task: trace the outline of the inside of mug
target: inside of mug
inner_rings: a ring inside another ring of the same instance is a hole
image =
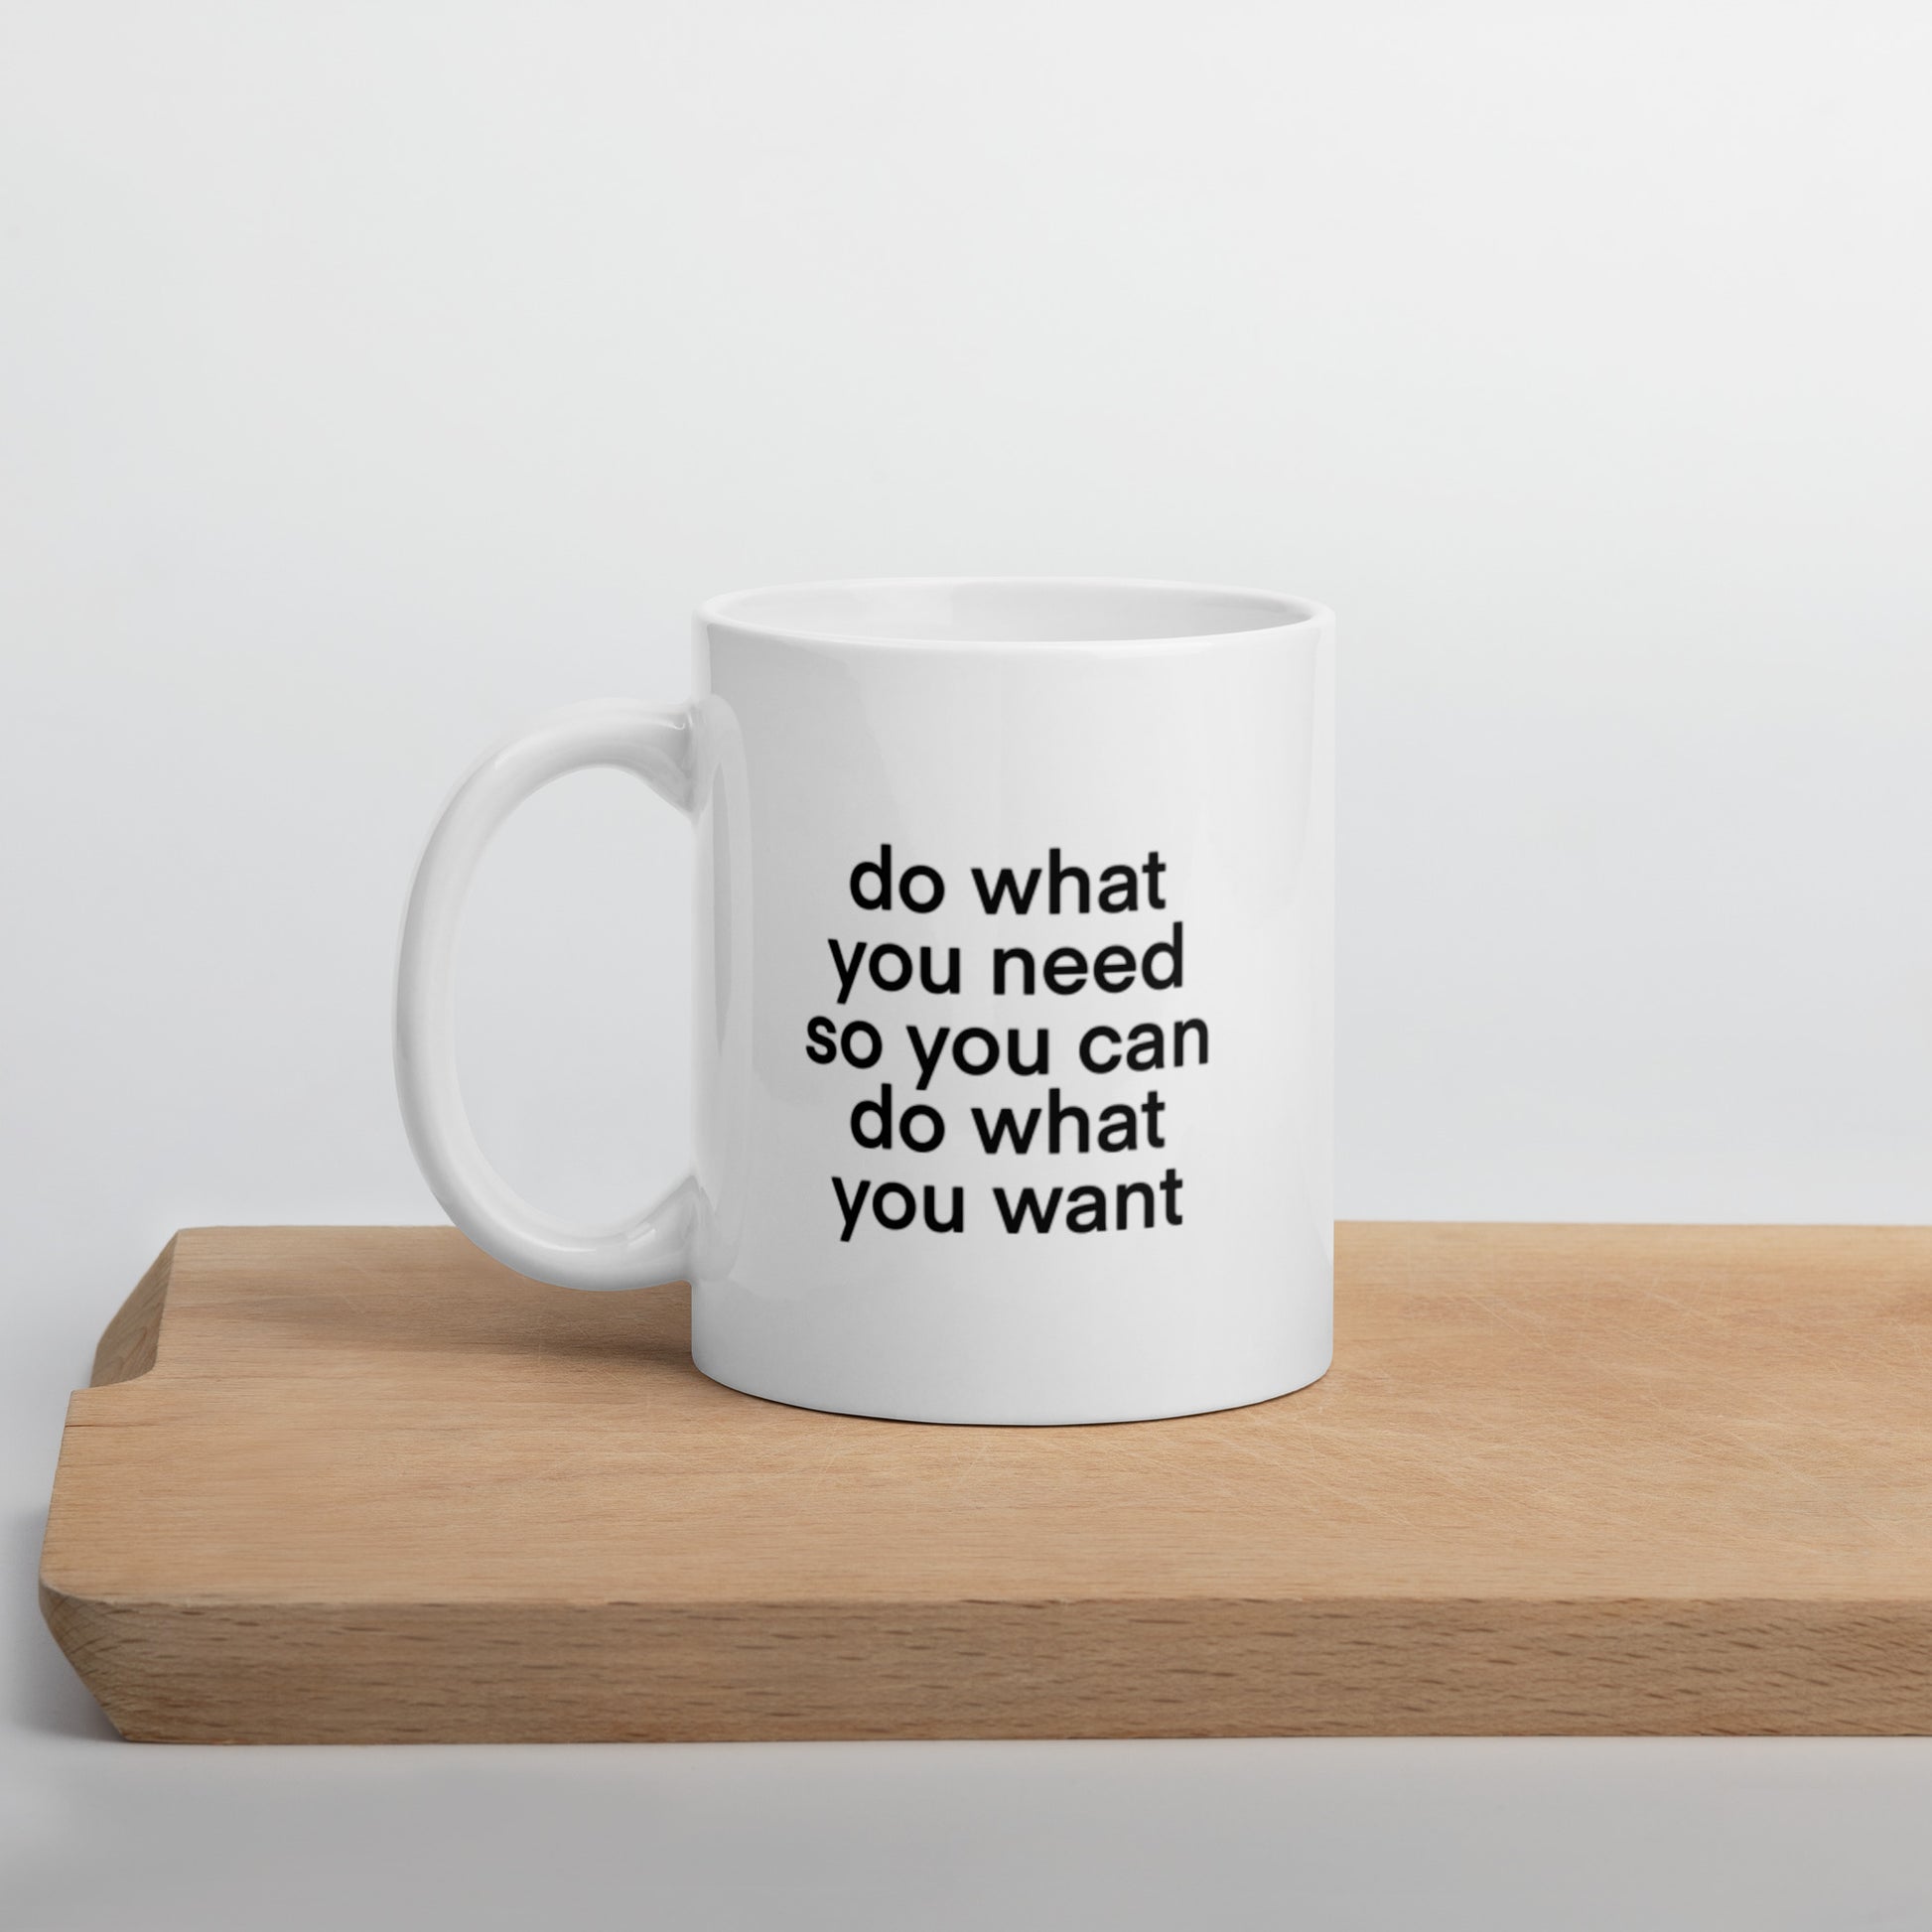
[[[907,579],[807,584],[739,593],[713,600],[703,611],[707,619],[799,636],[901,642],[988,643],[1143,641],[1191,638],[1282,627],[1311,618],[1314,609],[1292,598],[1261,592],[1175,584],[1064,579]]]

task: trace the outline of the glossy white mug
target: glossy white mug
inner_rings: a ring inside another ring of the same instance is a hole
[[[1320,1377],[1331,1359],[1332,618],[1322,607],[1273,594],[1173,584],[1071,580],[906,580],[808,585],[720,596],[697,614],[695,701],[668,711],[613,699],[558,712],[494,749],[462,782],[433,833],[410,897],[398,978],[395,1053],[404,1120],[424,1174],[453,1221],[489,1254],[539,1280],[592,1290],[690,1280],[695,1364],[724,1385],[794,1405],[882,1417],[982,1425],[1121,1422],[1229,1408],[1284,1394]],[[462,900],[484,843],[518,802],[563,773],[601,764],[632,769],[695,824],[698,891],[693,1172],[618,1228],[576,1229],[519,1199],[482,1154],[460,1099],[451,1005],[451,962]]]

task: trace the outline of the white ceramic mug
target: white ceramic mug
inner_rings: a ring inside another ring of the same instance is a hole
[[[720,1383],[789,1404],[884,1417],[984,1425],[1118,1422],[1221,1409],[1285,1394],[1321,1376],[1331,1359],[1332,618],[1318,606],[1271,594],[1150,582],[911,580],[812,585],[721,596],[697,614],[695,701],[668,711],[614,699],[559,712],[496,748],[463,780],[431,837],[410,897],[397,987],[396,1057],[403,1112],[416,1157],[445,1210],[478,1245],[528,1276],[589,1290],[690,1280],[694,1361]],[[601,764],[631,769],[695,823],[698,885],[694,1168],[650,1208],[614,1230],[572,1228],[518,1198],[480,1151],[458,1094],[450,968],[461,903],[483,844],[517,803],[563,773]]]

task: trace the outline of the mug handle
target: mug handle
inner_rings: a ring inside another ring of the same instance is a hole
[[[412,887],[401,939],[395,1006],[395,1066],[401,1110],[412,1151],[433,1192],[454,1223],[482,1249],[522,1274],[556,1285],[594,1290],[624,1289],[679,1280],[689,1273],[699,1199],[694,1176],[685,1175],[651,1207],[612,1228],[585,1230],[555,1218],[520,1197],[497,1173],[478,1143],[460,1094],[451,974],[461,913],[475,871],[487,842],[514,809],[547,783],[588,767],[614,767],[634,772],[656,793],[690,817],[698,801],[698,706],[666,710],[612,698],[570,707],[544,716],[488,751],[458,785],[431,834]]]

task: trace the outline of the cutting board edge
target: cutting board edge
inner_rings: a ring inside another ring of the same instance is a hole
[[[1297,1735],[1932,1734],[1932,1603],[1722,1599],[1705,1602],[1370,1599],[729,1604],[390,1603],[305,1606],[123,1601],[77,1596],[43,1582],[42,1608],[58,1641],[122,1735],[148,1741],[329,1743]]]
[[[168,1240],[104,1328],[94,1354],[88,1387],[98,1388],[141,1378],[156,1366],[178,1249],[183,1238],[193,1230],[180,1230]]]

